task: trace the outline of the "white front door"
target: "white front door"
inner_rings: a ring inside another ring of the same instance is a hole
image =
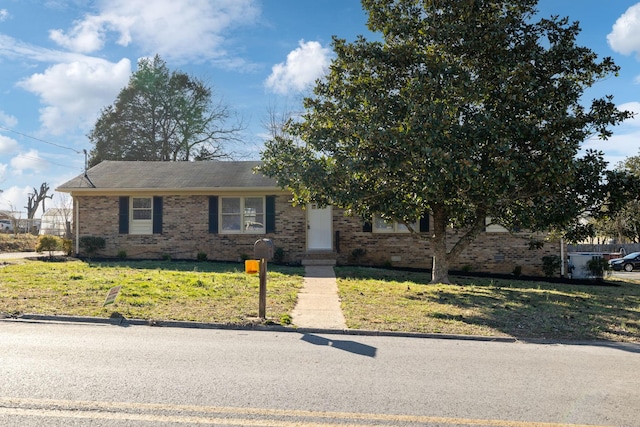
[[[307,250],[332,250],[332,210],[331,205],[321,209],[315,204],[309,204],[307,207]]]

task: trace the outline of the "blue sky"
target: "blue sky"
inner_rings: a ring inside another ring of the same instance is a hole
[[[93,148],[86,137],[103,107],[112,104],[134,70],[138,59],[159,54],[171,69],[184,71],[207,82],[213,89],[217,99],[222,99],[247,125],[241,145],[231,148],[249,158],[258,158],[264,139],[268,110],[299,110],[301,100],[316,79],[326,71],[332,56],[330,45],[332,34],[351,41],[360,33],[371,38],[359,0],[34,0],[0,0],[0,190],[0,210],[24,210],[29,193],[46,181],[52,188],[81,173],[84,166],[84,151]],[[640,112],[640,0],[540,0],[540,16],[561,15],[580,22],[582,29],[579,42],[595,51],[600,57],[611,56],[622,68],[620,74],[598,83],[585,94],[585,102],[610,93],[621,108]],[[583,147],[602,149],[611,165],[640,152],[640,119],[633,119],[615,129],[615,136],[607,141],[588,140]],[[62,206],[63,198],[57,193],[47,207]]]

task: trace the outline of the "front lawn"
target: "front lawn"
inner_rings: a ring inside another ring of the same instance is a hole
[[[393,271],[381,269],[341,267],[336,269],[343,311],[350,328],[450,334],[577,340],[603,340],[640,342],[640,283],[614,282],[608,286],[595,286],[556,284],[541,282],[519,281],[515,279],[496,279],[452,277],[453,285],[427,284],[430,280],[429,273]]]
[[[219,323],[244,324],[255,322],[258,316],[259,300],[259,279],[257,275],[249,275],[244,272],[244,265],[236,263],[148,261],[86,262],[75,260],[64,262],[51,262],[24,260],[13,260],[0,268],[0,313],[15,315],[27,313],[38,314],[110,317],[114,315],[121,315],[127,318],[158,320],[177,320]],[[267,318],[274,322],[280,322],[283,316],[290,314],[296,302],[298,289],[302,286],[303,269],[282,267],[269,264],[267,288]],[[114,305],[102,307],[109,289],[122,284],[122,290]]]
[[[342,307],[349,328],[370,330],[514,337],[522,339],[535,338],[555,340],[598,340],[640,342],[640,283],[614,282],[615,286],[593,286],[558,284],[502,279],[451,277],[455,284],[429,284],[429,273],[354,267],[335,267]],[[257,275],[247,275],[241,263],[155,261],[85,262],[78,260],[51,262],[28,260],[13,260],[0,264],[0,315],[37,314],[108,317],[121,316],[132,319],[192,321],[244,325],[258,322],[259,279]],[[303,282],[304,268],[268,265],[267,320],[287,325]],[[122,290],[114,305],[102,306],[109,288],[122,284]]]

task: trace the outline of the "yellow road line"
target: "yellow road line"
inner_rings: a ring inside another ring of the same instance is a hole
[[[284,427],[306,426],[313,427],[341,426],[360,427],[371,427],[367,422],[436,424],[445,425],[462,425],[492,427],[612,427],[610,426],[504,420],[492,420],[423,416],[338,412],[329,412],[230,407],[220,407],[129,402],[110,402],[0,397],[0,415],[81,419],[128,420],[134,421],[165,422],[207,425],[228,425],[254,427],[279,426]],[[310,419],[333,419],[354,421],[359,424],[352,424],[324,422],[311,422]],[[161,411],[173,413],[181,413],[182,415],[143,414],[123,411]],[[241,418],[247,416],[272,418],[268,420]],[[283,421],[278,418],[300,418],[295,421]],[[219,416],[236,415],[236,417],[227,417],[211,418],[215,413]],[[191,412],[200,415],[186,415]]]

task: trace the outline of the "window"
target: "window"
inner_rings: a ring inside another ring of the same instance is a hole
[[[133,220],[152,220],[152,207],[151,198],[133,198],[132,207],[132,216]]]
[[[264,197],[221,197],[220,215],[221,233],[265,233],[265,201]]]
[[[153,218],[152,197],[132,197],[131,202],[131,215],[130,234],[152,234],[153,230],[153,224],[152,220]]]
[[[410,233],[409,228],[405,224],[394,221],[384,219],[379,216],[374,216],[373,225],[373,232],[382,233]],[[416,222],[411,225],[414,231],[419,231],[418,222]]]
[[[162,234],[163,214],[163,198],[158,196],[150,197],[135,197],[121,196],[119,199],[119,234]]]

